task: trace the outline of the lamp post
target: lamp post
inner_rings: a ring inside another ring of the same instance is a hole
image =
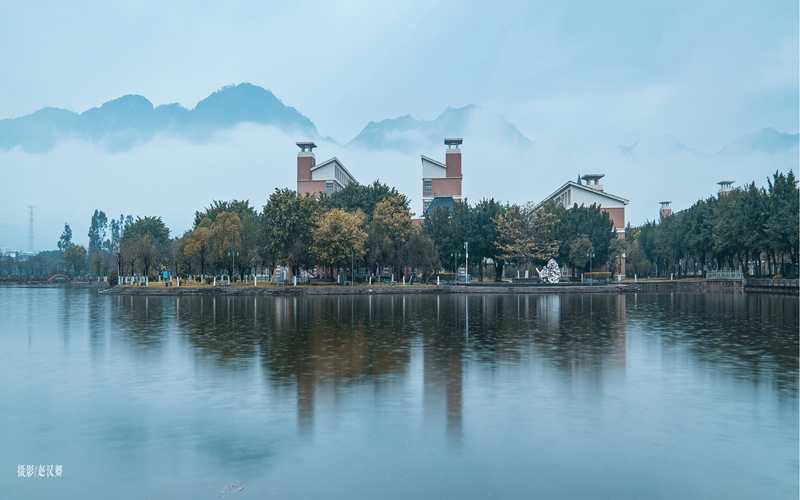
[[[465,250],[465,282],[469,281],[468,277],[469,275],[469,257],[468,246],[468,242],[464,242]]]
[[[592,260],[595,255],[593,252],[589,252],[591,253],[587,253],[587,257],[591,258],[590,259],[590,276],[592,273]],[[590,283],[590,287],[591,286],[593,285],[593,281],[591,275],[589,279]]]
[[[232,259],[231,276],[233,275],[234,271],[234,265],[236,252],[232,249],[231,248],[230,254]],[[235,280],[232,280],[231,282],[233,287],[235,287]]]
[[[354,272],[355,272],[354,265],[354,260],[355,250],[351,251],[351,287],[354,287],[354,277],[355,279]]]
[[[460,256],[459,252],[454,251],[452,254],[454,258],[454,270],[455,280],[456,284],[458,282],[458,278],[457,274],[458,270],[458,260]]]

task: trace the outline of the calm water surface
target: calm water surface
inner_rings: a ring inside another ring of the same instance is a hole
[[[0,498],[364,498],[798,498],[798,298],[760,295],[675,294],[528,296],[396,296],[300,298],[236,298],[108,297],[83,289],[0,287]],[[62,465],[62,477],[18,477],[18,465]]]

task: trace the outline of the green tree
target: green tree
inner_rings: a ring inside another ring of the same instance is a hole
[[[88,234],[89,238],[89,245],[88,250],[90,254],[94,252],[108,247],[110,243],[106,241],[106,237],[108,226],[108,219],[105,213],[96,209],[92,217]]]
[[[58,242],[57,246],[60,252],[64,252],[73,245],[72,240],[72,232],[69,224],[65,223],[63,232]]]
[[[508,209],[493,199],[483,199],[472,208],[471,215],[470,233],[468,237],[470,244],[470,253],[478,262],[480,281],[484,280],[485,261],[492,259],[496,265],[495,281],[499,281],[501,277],[503,259],[499,255],[497,243],[500,239],[496,219]]]
[[[86,266],[87,258],[87,253],[85,248],[80,245],[70,245],[64,253],[64,260],[71,269],[77,274],[82,273]]]
[[[299,197],[295,191],[287,189],[276,190],[269,199],[262,212],[262,220],[263,234],[266,241],[266,252],[275,264],[286,264],[292,267],[294,273],[298,275],[300,268],[310,269],[313,264],[311,248],[316,217],[320,210],[319,204],[314,197],[309,196]]]
[[[583,269],[593,261],[597,257],[594,246],[588,236],[584,234],[580,234],[570,243],[570,253],[568,257],[570,262],[577,267]]]
[[[375,207],[371,226],[378,229],[387,242],[384,247],[388,249],[390,262],[399,269],[403,259],[402,252],[409,237],[413,231],[411,219],[411,213],[404,197],[398,196],[388,197],[377,203]]]
[[[340,209],[332,209],[323,213],[316,218],[313,245],[313,250],[319,262],[325,265],[329,265],[335,268],[345,268],[352,258],[359,259],[365,254],[365,243],[367,239],[367,234],[364,230],[365,216],[360,210],[353,213]]]
[[[360,210],[369,220],[373,216],[376,207],[380,202],[389,198],[401,198],[403,206],[408,207],[408,199],[394,188],[391,188],[377,180],[371,184],[363,185],[355,183],[350,183],[342,189],[328,196],[322,198],[319,203],[325,211],[335,208],[343,209],[347,211],[354,212]]]
[[[765,226],[765,232],[771,254],[782,256],[787,255],[792,263],[798,263],[798,252],[800,225],[799,215],[800,211],[797,181],[792,170],[786,176],[776,171],[772,180],[768,179],[768,199],[767,203],[768,217]],[[797,272],[795,267],[791,273]]]
[[[160,218],[147,216],[143,218],[137,217],[135,221],[127,220],[120,241],[120,249],[124,259],[129,262],[131,273],[136,271],[135,265],[139,263],[144,275],[148,275],[155,264],[168,262],[170,258],[171,242],[169,235],[169,230]]]
[[[514,262],[518,264],[534,262],[545,262],[558,253],[559,243],[554,237],[553,228],[557,221],[555,213],[550,212],[534,211],[534,205],[530,203],[523,207],[513,205],[495,219],[498,235],[497,241],[498,255],[501,259]]]
[[[406,246],[406,254],[409,264],[414,268],[419,268],[422,272],[423,276],[428,276],[436,269],[440,267],[436,250],[432,240],[426,236],[422,235],[420,231],[414,231],[408,239]]]

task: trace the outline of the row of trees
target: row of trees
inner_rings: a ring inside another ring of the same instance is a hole
[[[72,243],[72,231],[67,224],[58,245],[64,267],[78,273],[104,275],[114,270],[127,274],[150,275],[163,268],[182,275],[215,274],[247,274],[252,267],[289,266],[296,275],[305,271],[321,277],[333,277],[338,270],[350,269],[353,265],[362,270],[379,270],[390,267],[398,277],[405,265],[427,275],[442,270],[454,272],[466,264],[483,281],[488,264],[493,264],[495,281],[501,279],[506,264],[528,269],[543,265],[551,257],[577,268],[586,269],[591,255],[598,268],[606,264],[613,269],[625,248],[615,236],[611,219],[596,206],[564,208],[553,204],[543,206],[502,204],[489,198],[472,205],[467,201],[429,213],[421,225],[413,225],[408,199],[394,189],[377,181],[369,185],[350,184],[342,190],[318,200],[287,189],[275,189],[260,211],[245,201],[216,201],[201,211],[196,212],[192,228],[180,237],[170,238],[170,231],[159,217],[134,217],[121,215],[118,219],[109,219],[104,212],[96,210],[90,222],[88,249]],[[469,243],[469,263],[466,254],[465,243]]]
[[[761,275],[764,267],[770,274],[774,268],[777,273],[797,275],[799,222],[798,218],[800,194],[794,173],[790,171],[787,175],[776,171],[766,188],[759,188],[753,183],[745,187],[733,189],[728,195],[700,200],[689,208],[669,216],[658,222],[649,222],[637,227],[629,227],[627,231],[629,246],[628,263],[638,275],[684,273],[690,269],[736,269],[740,267],[746,273]]]
[[[596,206],[564,208],[551,203],[545,206],[501,204],[490,198],[471,205],[467,201],[429,213],[419,228],[413,224],[407,198],[379,181],[369,185],[352,184],[338,192],[318,200],[287,189],[275,190],[260,211],[245,201],[216,201],[195,215],[193,228],[175,239],[160,217],[123,216],[110,220],[105,213],[96,209],[90,221],[88,248],[72,243],[72,230],[66,223],[56,251],[40,253],[23,262],[7,257],[0,259],[0,273],[46,274],[59,269],[101,275],[117,269],[126,274],[149,275],[163,267],[183,275],[215,273],[245,274],[253,267],[289,266],[295,274],[305,271],[332,277],[336,270],[356,267],[370,269],[393,268],[397,274],[405,265],[428,274],[441,270],[454,271],[466,263],[465,241],[469,243],[469,269],[483,280],[487,263],[494,263],[496,281],[507,263],[520,268],[542,265],[551,257],[576,269],[586,269],[589,259],[615,273],[621,256],[626,255],[630,271],[640,275],[683,273],[687,269],[741,268],[759,275],[764,267],[795,275],[798,258],[798,186],[793,171],[787,174],[775,173],[765,189],[752,184],[721,197],[711,197],[662,220],[627,228],[627,240],[616,239],[610,218]]]

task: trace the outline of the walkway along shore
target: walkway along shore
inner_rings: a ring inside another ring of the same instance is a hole
[[[538,294],[633,293],[637,292],[648,293],[690,292],[701,293],[769,293],[798,294],[798,288],[794,279],[794,286],[769,287],[758,284],[738,281],[702,280],[682,281],[642,281],[590,286],[577,284],[547,285],[514,285],[506,283],[475,283],[455,285],[417,285],[375,286],[359,285],[354,287],[345,285],[281,287],[276,286],[256,287],[244,285],[233,287],[195,287],[189,286],[173,287],[151,286],[147,287],[127,286],[118,286],[102,290],[101,293],[111,295],[190,296],[222,295],[227,296],[293,296],[338,295],[401,294]]]
[[[365,285],[351,286],[342,285],[318,286],[255,287],[243,285],[239,287],[193,287],[189,286],[173,287],[158,287],[116,286],[100,292],[110,295],[184,296],[230,295],[241,296],[309,296],[332,295],[409,294],[522,294],[593,293],[618,293],[637,292],[637,287],[626,284],[617,284],[590,286],[586,285],[561,285],[516,286],[505,284],[465,285],[423,285],[369,286]]]

